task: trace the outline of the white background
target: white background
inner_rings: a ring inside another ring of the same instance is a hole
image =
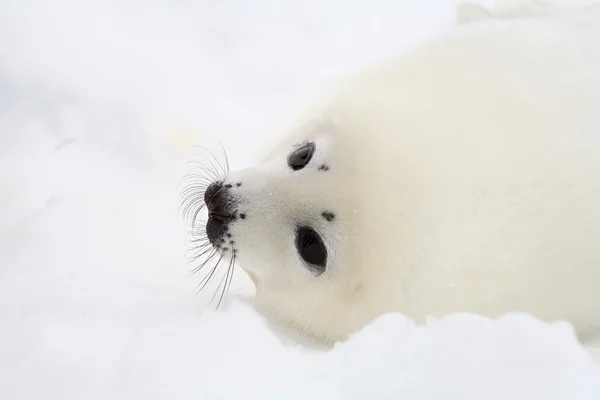
[[[348,399],[359,398],[446,399],[600,399],[600,372],[565,324],[544,325],[526,316],[513,316],[494,322],[474,316],[455,316],[417,328],[398,314],[385,316],[330,353],[310,353],[280,342],[240,296],[252,291],[240,270],[225,307],[216,313],[206,306],[209,298],[194,295],[198,280],[185,256],[184,229],[179,213],[179,186],[185,162],[193,158],[192,146],[220,140],[227,149],[233,169],[251,163],[267,140],[274,125],[323,84],[379,58],[414,45],[454,23],[454,0],[290,1],[210,0],[200,1],[64,1],[0,0],[0,399],[251,399]]]

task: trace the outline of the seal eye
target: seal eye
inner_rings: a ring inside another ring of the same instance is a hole
[[[295,150],[289,154],[288,159],[288,164],[290,168],[296,171],[301,169],[305,167],[310,161],[313,155],[316,146],[314,142],[310,142]]]
[[[299,227],[296,232],[296,237],[295,242],[297,250],[303,260],[307,263],[309,268],[319,276],[326,269],[327,250],[319,234],[309,227]]]

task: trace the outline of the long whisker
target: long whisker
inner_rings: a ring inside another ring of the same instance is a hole
[[[222,168],[222,167],[220,163],[214,154],[209,150],[205,148],[201,147],[201,149],[205,150],[210,156],[210,158],[205,158],[206,162],[208,162],[211,167],[212,170],[215,174],[215,176],[220,176],[222,171],[223,175],[227,175],[226,169]],[[217,166],[214,166],[216,162]],[[220,167],[221,171],[218,171]]]
[[[226,175],[228,175],[230,170],[230,166],[228,156],[226,151],[222,143],[220,141],[219,144],[221,148],[223,154],[225,165],[224,171]]]
[[[197,293],[199,293],[209,284],[218,268],[223,258],[222,252],[219,258],[212,269],[211,270],[209,274],[203,278],[199,284],[200,288]]]
[[[209,150],[205,148],[204,148],[210,155],[211,157],[217,164],[220,168],[223,173],[223,174],[227,175],[229,172],[228,168],[225,168],[214,154]],[[221,142],[219,142],[219,144],[223,152],[225,164],[228,165],[228,161],[227,157],[226,152]]]
[[[198,159],[187,163],[190,172],[180,179],[180,183],[183,187],[180,193],[180,200],[181,214],[187,227],[186,234],[186,253],[190,263],[197,264],[189,273],[195,274],[200,272],[204,275],[196,287],[196,294],[201,293],[214,279],[221,269],[221,266],[226,264],[224,276],[220,280],[219,284],[213,294],[211,303],[219,293],[218,302],[216,308],[220,306],[228,293],[234,275],[236,258],[236,251],[233,247],[229,250],[213,246],[208,238],[205,228],[207,221],[206,208],[204,195],[210,184],[217,181],[224,182],[230,171],[230,165],[227,153],[221,142],[219,142],[222,153],[219,158],[211,151],[205,147],[199,146],[200,153]],[[227,254],[230,250],[232,254]]]
[[[231,283],[233,279],[233,275],[235,271],[235,267],[236,251],[232,249],[233,250],[230,259],[229,265],[227,269],[227,275],[229,278],[225,280],[225,285],[218,304],[217,307],[218,308],[222,301],[224,297],[228,294]]]

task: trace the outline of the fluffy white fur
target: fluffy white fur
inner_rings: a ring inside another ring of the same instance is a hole
[[[246,218],[235,221],[230,230],[235,243],[239,265],[249,273],[257,288],[256,305],[271,318],[327,343],[343,339],[384,312],[400,312],[421,323],[428,316],[441,316],[457,312],[470,312],[495,317],[510,312],[528,312],[543,320],[569,320],[583,339],[600,329],[600,21],[597,7],[578,12],[535,18],[515,18],[462,25],[412,52],[376,65],[342,84],[318,106],[306,112],[257,166],[232,173],[226,181],[243,183],[232,189]],[[318,277],[302,264],[294,245],[294,229],[299,223],[308,224],[322,234],[329,251],[327,270]],[[296,172],[289,170],[286,160],[295,143],[316,141],[317,151],[307,168]],[[337,216],[331,223],[320,215],[326,210]],[[330,167],[328,171],[318,170],[323,163]]]

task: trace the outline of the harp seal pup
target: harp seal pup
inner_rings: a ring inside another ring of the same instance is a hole
[[[525,312],[545,321],[569,321],[583,341],[600,329],[600,8],[588,6],[578,11],[460,24],[424,45],[373,66],[340,83],[301,114],[256,166],[232,172],[210,184],[203,194],[209,216],[205,233],[217,252],[233,258],[247,272],[256,286],[255,305],[269,320],[322,344],[343,340],[385,312],[400,312],[420,324],[429,316],[438,317],[466,311],[493,318],[512,312]]]

